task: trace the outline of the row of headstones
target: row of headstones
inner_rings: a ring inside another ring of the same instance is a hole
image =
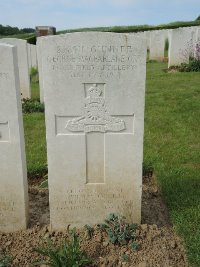
[[[146,38],[147,46],[149,50],[149,60],[164,60],[165,46],[166,40],[170,41],[169,42],[168,63],[168,67],[174,65],[178,65],[182,63],[188,63],[190,56],[195,57],[199,56],[200,44],[200,29],[200,26],[190,27],[180,28],[172,30],[167,30],[147,31],[141,34]],[[13,38],[2,38],[0,42],[12,44],[17,46],[19,62],[18,61],[19,67],[20,83],[21,93],[23,98],[31,98],[30,77],[30,71],[32,67],[37,68],[39,72],[40,90],[40,102],[43,103],[44,101],[44,94],[42,74],[42,69],[41,58],[42,52],[40,49],[40,39],[38,37],[37,46],[29,44],[24,40],[17,39]]]
[[[190,57],[195,58],[199,58],[200,48],[200,26],[189,27],[179,28],[171,30],[166,30],[148,31],[144,32],[147,42],[147,47],[149,50],[149,60],[164,60],[165,46],[166,41],[167,39],[169,44],[168,53],[168,67],[175,65],[179,65],[182,63],[188,63]]]
[[[37,56],[36,45],[31,44],[27,43],[28,56],[29,68],[29,69],[33,68],[37,69],[38,65],[37,60]]]
[[[42,84],[44,94],[48,166],[48,180],[50,196],[50,219],[53,229],[64,229],[67,225],[80,226],[102,222],[109,213],[119,213],[124,216],[130,221],[139,223],[141,218],[142,169],[144,112],[144,98],[147,48],[145,38],[138,34],[122,34],[92,32],[88,33],[76,33],[57,36],[41,37],[38,41],[37,45],[39,65],[42,69],[40,76],[40,87]],[[0,231],[13,231],[26,228],[28,217],[28,207],[27,176],[20,91],[20,62],[24,56],[20,56],[18,47],[5,44],[0,44],[0,172]]]
[[[2,38],[1,40],[0,38],[0,43],[6,43],[11,45],[15,45],[17,48],[18,65],[19,73],[20,86],[21,96],[23,98],[31,98],[31,94],[30,77],[31,68],[37,68],[38,63],[37,62],[37,57],[36,46],[31,44],[28,44],[26,40],[19,39],[13,38]]]
[[[107,33],[91,33],[77,33],[41,38],[39,48],[42,52],[40,60],[42,65],[42,82],[44,90],[48,165],[48,179],[50,198],[50,224],[55,229],[62,229],[70,225],[80,227],[89,224],[101,223],[111,212],[124,215],[129,221],[139,223],[141,218],[142,167],[143,149],[144,105],[146,65],[146,43],[144,39],[136,35]],[[22,111],[20,100],[20,91],[18,67],[17,47],[5,44],[0,44],[0,171],[0,231],[10,232],[26,228],[28,217],[28,199],[26,163],[23,128]]]

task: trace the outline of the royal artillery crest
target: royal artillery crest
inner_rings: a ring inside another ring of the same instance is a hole
[[[93,84],[88,90],[88,95],[85,99],[84,104],[84,112],[83,116],[73,119],[68,121],[65,128],[72,132],[77,132],[81,131],[88,132],[104,132],[113,131],[115,132],[125,130],[125,122],[122,120],[118,118],[112,117],[107,110],[107,109],[104,97],[102,95],[102,89],[95,84]]]

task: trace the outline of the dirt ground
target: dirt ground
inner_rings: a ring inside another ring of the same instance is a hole
[[[133,267],[184,267],[188,266],[187,261],[182,243],[180,239],[175,233],[169,219],[169,215],[166,207],[162,200],[161,195],[156,185],[154,177],[143,177],[143,184],[142,211],[142,222],[137,231],[138,238],[137,239],[140,246],[139,250],[135,251],[131,248],[131,244],[118,246],[108,243],[107,234],[94,225],[94,233],[90,239],[85,237],[84,230],[80,230],[79,234],[82,239],[81,247],[88,255],[92,260],[92,264],[88,265],[90,267],[120,267],[124,266]],[[49,213],[48,190],[38,190],[38,184],[40,181],[30,183],[29,189],[30,207],[30,222],[29,227],[26,231],[22,231],[10,234],[6,234],[0,233],[0,254],[3,253],[13,256],[13,261],[12,266],[17,267],[30,267],[33,260],[38,259],[38,254],[33,251],[33,247],[37,247],[43,241],[49,238],[56,244],[64,238],[68,236],[68,231],[60,232],[50,231],[49,224]]]

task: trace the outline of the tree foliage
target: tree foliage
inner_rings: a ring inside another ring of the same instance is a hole
[[[34,32],[34,29],[30,28],[26,28],[20,29],[17,27],[12,27],[8,25],[4,26],[0,24],[0,35],[4,35],[5,36],[17,34],[30,33]]]

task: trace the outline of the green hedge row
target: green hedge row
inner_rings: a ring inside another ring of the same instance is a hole
[[[168,24],[164,24],[155,26],[147,25],[143,25],[123,26],[103,27],[85,28],[72,29],[60,31],[57,32],[57,34],[71,33],[76,32],[96,31],[103,32],[107,32],[126,33],[132,32],[149,31],[154,30],[173,29],[183,27],[200,26],[200,20],[195,20],[197,21],[181,21],[173,22]],[[28,43],[32,44],[36,44],[36,38],[35,34],[18,34],[16,35],[12,35],[8,36],[11,38],[15,38],[26,39]],[[5,36],[0,36],[0,38],[7,37]]]
[[[146,31],[155,30],[169,29],[173,29],[181,27],[200,26],[200,21],[198,20],[196,21],[189,21],[185,22],[183,21],[173,22],[168,24],[164,24],[155,26],[145,25],[123,26],[106,27],[86,28],[73,29],[65,30],[57,32],[57,34],[69,33],[76,32],[94,31],[107,32],[125,33],[132,32]]]

